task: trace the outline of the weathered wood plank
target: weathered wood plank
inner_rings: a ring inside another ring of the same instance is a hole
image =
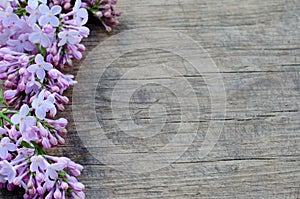
[[[176,161],[164,168],[149,173],[139,174],[118,171],[98,161],[87,150],[77,134],[72,116],[72,105],[66,107],[66,112],[60,115],[70,119],[69,133],[66,146],[58,148],[55,153],[68,156],[84,165],[86,169],[80,178],[86,185],[87,198],[285,198],[300,198],[300,121],[299,110],[300,85],[299,81],[300,51],[300,2],[296,0],[246,0],[242,2],[235,0],[207,1],[200,0],[133,0],[119,2],[119,8],[124,11],[119,28],[109,35],[99,27],[90,23],[91,37],[85,41],[88,50],[92,51],[100,43],[117,33],[136,28],[168,27],[186,34],[203,46],[211,56],[218,67],[223,78],[227,96],[226,107],[227,114],[223,131],[215,147],[205,158],[198,158],[198,150],[202,143],[210,118],[210,101],[208,91],[201,75],[195,73],[191,70],[186,69],[186,78],[194,88],[201,106],[200,120],[192,121],[193,124],[199,124],[199,130],[195,139],[186,152]],[[175,124],[180,114],[174,102],[169,127],[160,134],[146,140],[134,139],[119,132],[110,113],[110,95],[114,85],[122,71],[126,70],[144,60],[151,66],[163,62],[184,63],[180,59],[172,54],[158,50],[148,49],[128,53],[113,63],[105,76],[99,83],[96,99],[96,113],[107,134],[114,143],[127,149],[131,148],[145,151],[161,147],[172,139],[173,133],[171,126]],[[153,98],[146,95],[150,90],[162,99],[173,99],[168,91],[149,86],[144,93],[136,93],[132,99],[132,110],[140,109],[140,112],[134,112],[136,122],[145,123],[149,122],[148,108],[141,103],[149,103]],[[11,193],[2,192],[0,198],[19,198]],[[82,63],[76,63],[74,74],[78,71]],[[177,151],[168,151],[170,156]],[[71,89],[66,95],[72,96]],[[86,79],[86,83],[94,80]]]

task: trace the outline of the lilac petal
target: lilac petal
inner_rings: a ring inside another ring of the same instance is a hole
[[[41,158],[39,166],[42,170],[46,170],[48,166],[46,163],[45,159],[42,157]]]
[[[64,46],[62,45],[66,44],[67,40],[65,36],[64,38],[63,38],[59,41],[58,46]]]
[[[34,46],[31,42],[27,41],[24,43],[24,49],[27,51],[33,51],[35,48],[35,44]]]
[[[49,23],[50,20],[48,16],[44,15],[40,17],[38,21],[41,26],[44,26]]]
[[[46,102],[47,101],[53,104],[55,101],[55,97],[52,95],[51,95],[47,98]]]
[[[66,31],[61,31],[63,32],[59,32],[58,35],[59,38],[65,38],[66,36]]]
[[[17,22],[19,19],[19,17],[15,14],[11,14],[10,21],[11,22]]]
[[[78,44],[80,42],[80,38],[77,36],[71,36],[68,40],[69,43],[72,44]]]
[[[20,110],[20,115],[25,116],[29,113],[29,106],[26,104],[22,105],[22,106]]]
[[[17,148],[15,144],[9,143],[7,145],[6,143],[6,148],[10,151],[16,151]]]
[[[42,81],[44,80],[45,76],[45,70],[42,68],[38,68],[36,73],[38,78]]]
[[[71,30],[67,32],[69,33],[68,34],[72,36],[74,36],[74,37],[79,35],[79,32],[75,30]]]
[[[20,114],[16,114],[11,117],[11,122],[12,120],[13,124],[19,124],[20,122]]]
[[[36,162],[34,161],[36,160],[32,160],[34,158],[31,158],[31,160],[32,162],[30,166],[30,171],[35,172],[38,170],[38,166]]]
[[[54,106],[55,105],[51,102],[47,100],[43,102],[43,109],[44,107],[47,111],[47,109],[52,109]]]
[[[25,132],[26,127],[24,122],[20,122],[19,126],[20,124],[20,132],[23,133]]]
[[[54,180],[57,179],[58,175],[56,171],[54,169],[50,168],[48,168],[47,173],[48,171],[48,176],[52,179]]]
[[[0,149],[0,158],[5,159],[7,158],[8,154],[8,152],[6,148],[2,147]]]
[[[39,11],[44,14],[46,14],[50,13],[50,11],[49,7],[44,4],[41,4],[39,7]]]
[[[61,6],[56,5],[51,8],[51,12],[54,16],[55,15],[59,14],[62,10]]]
[[[38,1],[36,0],[29,0],[28,2],[28,6],[33,9],[36,9],[38,6]]]
[[[33,108],[37,108],[37,107],[39,100],[37,98],[33,100],[32,105]]]
[[[43,67],[44,70],[48,71],[52,69],[53,67],[53,65],[49,63],[44,63],[42,67]]]
[[[49,47],[51,43],[49,38],[46,36],[41,36],[41,38],[40,42],[42,46],[46,48]]]
[[[50,18],[50,24],[55,27],[59,26],[60,22],[59,22],[58,18],[53,16],[53,17]]]
[[[42,90],[38,96],[38,101],[40,102],[44,100],[44,98],[45,90]]]
[[[79,9],[82,3],[81,0],[76,0],[75,3],[73,10],[76,11]]]
[[[35,61],[38,65],[38,63],[43,63],[44,61],[44,59],[42,55],[40,54],[39,54],[35,57]]]
[[[26,117],[26,118],[24,122],[27,126],[35,126],[36,124],[36,120],[33,116],[30,116]]]
[[[88,19],[88,14],[87,10],[82,8],[83,9],[79,9],[76,14],[76,19],[78,24],[79,22],[79,25],[83,25],[87,23]]]
[[[29,72],[34,74],[37,70],[38,67],[37,64],[32,64],[34,65],[30,65],[27,69],[28,72],[29,70]]]
[[[37,117],[41,120],[43,120],[44,119],[46,115],[46,110],[45,112],[43,108],[39,108],[35,110],[35,113]]]
[[[20,44],[19,40],[11,40],[11,39],[7,41],[7,44],[11,46],[16,46]]]
[[[34,32],[30,34],[29,37],[29,41],[30,41],[34,43],[38,43],[40,38],[38,37],[40,37],[40,33],[36,32]]]
[[[51,166],[54,170],[59,171],[63,170],[65,168],[65,164],[61,163],[54,163],[56,164],[52,164]]]

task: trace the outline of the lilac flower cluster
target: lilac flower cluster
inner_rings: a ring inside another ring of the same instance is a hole
[[[82,0],[81,8],[85,8],[91,12],[95,17],[99,19],[106,29],[109,32],[119,24],[119,22],[118,18],[121,14],[121,12],[116,10],[116,8],[117,0]],[[66,10],[70,10],[71,8],[71,0],[50,0],[50,4],[53,5],[58,5],[62,6],[62,8]],[[78,14],[81,14],[82,10],[77,10]]]
[[[68,104],[69,100],[63,93],[68,88],[76,83],[73,76],[61,72],[65,66],[71,66],[73,59],[80,60],[85,47],[81,43],[82,39],[88,37],[90,31],[85,25],[88,20],[88,10],[99,18],[108,32],[120,22],[116,19],[120,14],[115,8],[116,0],[76,0],[73,5],[71,0],[0,0],[0,79],[4,81],[4,85],[7,90],[0,94],[0,102],[7,107],[0,112],[0,187],[12,190],[16,187],[22,187],[25,191],[24,198],[53,198],[57,199],[70,198],[85,198],[84,185],[76,180],[84,167],[65,157],[57,157],[46,154],[45,149],[65,144],[67,120],[63,118],[56,119],[57,111],[64,111],[64,105]]]

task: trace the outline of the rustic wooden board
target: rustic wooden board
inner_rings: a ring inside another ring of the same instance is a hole
[[[188,35],[202,46],[211,56],[218,67],[223,78],[227,96],[226,103],[227,113],[223,131],[213,150],[204,158],[197,158],[197,151],[203,140],[210,118],[209,94],[201,75],[186,70],[187,78],[197,91],[197,96],[201,106],[201,121],[190,121],[199,124],[199,131],[194,141],[179,159],[166,167],[149,173],[137,174],[117,170],[95,159],[83,145],[77,133],[72,115],[72,106],[68,106],[65,113],[60,114],[70,119],[69,132],[66,145],[52,152],[67,156],[84,165],[85,169],[80,179],[86,186],[87,198],[281,198],[300,198],[300,78],[300,39],[300,0],[246,0],[242,1],[236,0],[207,1],[201,0],[138,0],[124,1],[120,0],[118,8],[123,11],[120,26],[112,33],[108,34],[100,27],[90,23],[91,37],[85,41],[88,51],[93,51],[97,45],[114,35],[135,28],[167,27]],[[153,60],[180,62],[174,55],[159,50],[145,49],[124,55],[121,59],[113,63],[110,71],[97,87],[96,106],[97,116],[108,135],[115,143],[125,148],[135,148],[146,151],[150,148],[160,147],[169,141],[174,133],[171,127],[165,129],[159,137],[141,140],[133,139],[118,132],[111,122],[109,99],[109,91],[113,86],[114,78],[118,77],[120,71],[133,66],[139,60],[143,59],[152,64]],[[136,120],[140,122],[147,122],[147,106],[139,106],[133,107],[139,109]],[[141,102],[146,103],[153,98],[138,92],[133,98],[134,106]],[[0,192],[0,198],[19,198],[16,193]],[[152,87],[158,96],[162,98],[169,93],[165,90]],[[175,106],[170,124],[181,117]],[[75,70],[70,72],[76,74],[82,63],[75,63]],[[72,89],[66,94],[72,97]],[[170,155],[176,151],[169,151]]]

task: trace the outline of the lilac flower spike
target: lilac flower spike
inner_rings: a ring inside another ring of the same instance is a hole
[[[21,133],[22,132],[24,132],[26,125],[33,126],[35,125],[36,121],[36,119],[35,118],[31,116],[27,116],[30,110],[28,105],[27,104],[23,104],[18,114],[13,115],[11,119],[12,121],[15,125],[19,124]]]
[[[4,138],[3,137],[0,143],[0,158],[4,160],[5,158],[6,160],[9,155],[8,151],[16,151],[17,148],[15,144],[11,143],[11,140],[7,137]]]
[[[40,54],[38,54],[35,58],[35,63],[37,64],[30,65],[27,69],[30,73],[34,74],[42,81],[44,80],[45,76],[46,75],[45,70],[48,71],[52,69],[53,67],[53,65],[49,63],[45,62],[43,56]]]
[[[4,93],[1,102],[7,107],[0,111],[1,118],[0,122],[0,187],[12,191],[16,186],[24,189],[24,199],[39,199],[43,198],[54,199],[85,199],[84,185],[75,178],[84,170],[82,166],[65,157],[57,157],[48,155],[44,149],[66,144],[64,138],[67,133],[67,125],[68,121],[64,118],[57,119],[55,116],[57,111],[64,111],[65,105],[69,103],[69,98],[63,95],[65,90],[77,83],[72,75],[64,74],[61,70],[66,66],[71,66],[74,59],[81,60],[85,47],[81,42],[83,38],[88,38],[89,30],[85,25],[89,16],[87,10],[99,18],[108,31],[115,27],[119,22],[117,18],[121,13],[115,10],[116,0],[0,0],[0,79],[5,81],[4,85],[7,89]]]
[[[41,26],[45,26],[46,24],[51,23],[49,24],[55,27],[59,26],[60,23],[58,18],[54,15],[57,15],[61,13],[62,9],[61,7],[56,5],[50,8],[46,5],[45,4],[41,4],[39,7],[39,11],[40,11],[42,15],[39,19],[39,23]]]

